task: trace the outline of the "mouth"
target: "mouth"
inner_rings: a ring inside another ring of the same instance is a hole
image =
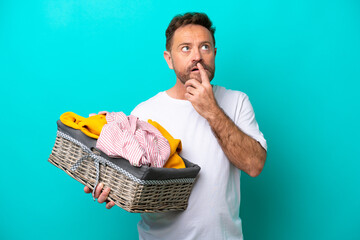
[[[196,67],[193,67],[191,70],[191,72],[198,72],[200,70]]]

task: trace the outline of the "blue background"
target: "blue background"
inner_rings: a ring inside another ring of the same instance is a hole
[[[2,130],[1,153],[0,239],[136,239],[139,214],[131,214],[117,207],[109,211],[83,192],[83,186],[46,161],[55,141],[56,121],[63,112],[72,111],[84,116],[101,110],[130,112],[140,102],[175,84],[175,76],[162,57],[165,43],[164,31],[174,14],[190,11],[202,11],[208,14],[217,28],[216,37],[218,50],[214,83],[247,93],[250,97],[261,129],[268,141],[268,158],[262,174],[254,179],[242,173],[241,181],[242,193],[241,214],[245,239],[360,239],[359,140],[359,115],[360,103],[358,95],[360,76],[360,2],[356,0],[314,0],[195,1],[120,1],[108,0],[10,1],[0,0],[0,50],[1,112],[0,125]]]

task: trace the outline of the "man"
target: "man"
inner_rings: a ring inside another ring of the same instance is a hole
[[[240,169],[253,177],[258,176],[262,170],[266,159],[266,143],[256,121],[252,106],[246,94],[210,84],[215,72],[215,58],[217,49],[215,47],[214,29],[211,22],[205,14],[197,13],[187,13],[173,18],[166,31],[166,49],[164,57],[170,69],[174,70],[177,78],[174,86],[165,92],[160,92],[155,96],[137,106],[132,113],[143,120],[151,119],[158,122],[176,138],[182,141],[183,149],[181,153],[182,157],[200,166],[201,170],[190,196],[187,210],[180,212],[141,214],[142,220],[138,223],[139,239],[242,239],[242,232],[241,221],[239,217],[240,193]],[[103,185],[99,184],[95,194],[100,203],[105,202],[109,193],[109,188],[102,189]],[[105,207],[110,208],[115,204],[109,201]],[[90,192],[89,188],[85,187],[85,192]]]

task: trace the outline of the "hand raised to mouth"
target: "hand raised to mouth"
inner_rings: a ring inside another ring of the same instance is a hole
[[[202,116],[206,119],[215,116],[220,109],[217,104],[216,100],[214,96],[211,84],[208,76],[203,66],[199,63],[197,63],[197,67],[200,73],[200,82],[195,79],[189,79],[185,84],[186,91],[185,96],[186,99],[191,102],[196,111]]]

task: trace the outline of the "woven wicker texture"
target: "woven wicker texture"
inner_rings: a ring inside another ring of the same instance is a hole
[[[194,183],[178,183],[158,184],[154,185],[148,184],[139,184],[124,174],[114,169],[109,166],[100,164],[100,169],[99,182],[104,183],[104,187],[110,187],[111,191],[108,199],[113,201],[120,207],[129,212],[159,212],[178,211],[186,209],[188,200],[193,184]],[[49,162],[61,169],[78,181],[92,189],[96,183],[96,176],[97,172],[94,164],[94,160],[90,157],[84,159],[75,171],[70,170],[73,165],[80,159],[87,154],[80,146],[64,138],[57,136],[52,152],[49,158]]]

